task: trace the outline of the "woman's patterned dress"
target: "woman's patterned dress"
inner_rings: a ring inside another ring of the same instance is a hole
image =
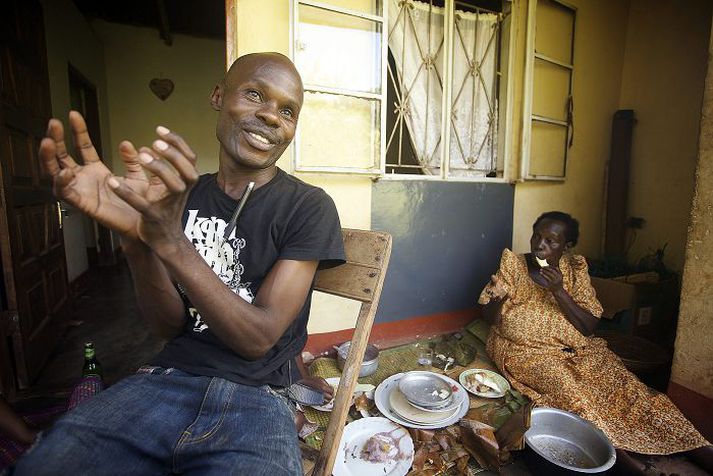
[[[498,367],[516,389],[535,401],[538,406],[554,407],[575,413],[592,422],[606,433],[615,447],[643,454],[668,454],[695,449],[709,444],[675,406],[666,395],[651,389],[637,379],[607,347],[606,341],[600,338],[584,336],[569,322],[550,291],[538,285],[529,277],[525,257],[504,249],[497,275],[509,295],[502,306],[502,321],[492,328],[487,344],[487,351]],[[564,288],[579,306],[598,318],[603,311],[590,281],[585,258],[577,255],[564,255],[560,262]],[[480,295],[479,303],[486,304],[490,299],[488,293],[489,283]]]

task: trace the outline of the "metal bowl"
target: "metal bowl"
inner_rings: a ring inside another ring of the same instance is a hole
[[[441,408],[449,405],[453,397],[451,388],[449,383],[435,373],[424,371],[412,371],[406,373],[399,381],[399,389],[408,401],[419,406],[434,409]]]
[[[612,467],[616,460],[615,449],[605,434],[591,423],[572,413],[557,409],[544,407],[532,409],[531,426],[525,434],[526,444],[540,457],[556,467],[575,473],[603,473]]]
[[[378,367],[378,363],[379,349],[372,344],[367,344],[363,360],[360,368],[359,377],[365,377],[374,374]],[[351,342],[348,341],[341,344],[337,347],[337,362],[339,370],[343,370],[349,351]]]

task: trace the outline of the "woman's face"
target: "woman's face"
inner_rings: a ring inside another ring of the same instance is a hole
[[[530,241],[531,253],[541,259],[546,259],[550,265],[557,266],[562,255],[568,247],[565,235],[566,229],[566,224],[560,221],[546,218],[542,220],[533,227],[533,234]]]

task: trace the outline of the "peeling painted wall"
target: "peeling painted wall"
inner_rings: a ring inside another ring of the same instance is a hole
[[[713,398],[713,299],[710,292],[713,287],[713,246],[711,246],[711,236],[713,228],[713,70],[711,62],[713,58],[713,43],[709,42],[708,67],[705,85],[700,128],[698,162],[696,170],[696,182],[686,250],[686,258],[683,275],[681,304],[671,380],[685,387],[709,398]]]

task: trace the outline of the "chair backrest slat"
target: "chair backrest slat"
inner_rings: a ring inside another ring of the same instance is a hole
[[[314,288],[315,290],[331,294],[364,302],[371,302],[374,290],[378,279],[380,269],[348,262],[338,267],[324,270],[318,273]]]
[[[349,354],[345,362],[330,419],[323,441],[322,449],[312,472],[312,476],[330,476],[339,450],[339,445],[359,373],[380,298],[391,252],[392,242],[391,236],[387,233],[362,230],[342,229],[347,263],[339,267],[317,271],[314,288],[323,292],[357,300],[362,302],[351,343]]]

